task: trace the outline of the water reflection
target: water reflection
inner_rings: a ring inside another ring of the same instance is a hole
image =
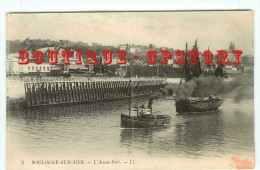
[[[160,133],[158,132],[163,131],[166,129],[171,127],[169,125],[165,125],[165,126],[158,127],[144,128],[121,128],[121,142],[125,142],[134,141],[141,139],[141,140],[145,138],[152,138],[154,132]]]
[[[45,121],[54,121],[60,118],[72,117],[74,118],[87,116],[85,117],[94,117],[102,115],[103,113],[114,109],[123,110],[127,109],[129,104],[129,100],[125,99],[125,100],[116,101],[102,102],[87,104],[82,103],[76,104],[59,105],[36,107],[24,109],[17,111],[9,111],[7,115],[7,117],[19,119],[25,119],[27,123],[32,122],[37,122],[39,123]]]
[[[158,134],[163,133],[165,133],[170,127],[169,125],[165,125],[165,126],[158,127],[144,128],[122,128],[121,131],[120,137],[121,137],[120,141],[121,145],[121,147],[126,148],[128,153],[146,152],[147,154],[151,155],[157,149],[155,148],[158,143]]]
[[[175,147],[179,150],[184,152],[191,153],[191,152],[195,155],[200,155],[202,151],[208,152],[206,151],[211,149],[208,147],[218,147],[221,151],[221,147],[223,144],[223,133],[224,135],[223,129],[225,129],[224,120],[222,115],[224,111],[218,110],[213,111],[201,113],[186,113],[178,114],[177,116],[180,120],[175,126]]]

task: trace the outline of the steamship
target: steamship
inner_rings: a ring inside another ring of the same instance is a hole
[[[149,102],[147,107],[146,107],[143,105],[139,107],[136,106],[131,108],[130,106],[129,111],[129,115],[121,113],[121,125],[122,127],[133,128],[143,128],[156,127],[166,125],[170,123],[170,121],[171,117],[167,115],[160,115],[152,112],[152,107],[153,99],[154,98],[150,97]]]
[[[176,112],[202,112],[215,110],[219,108],[222,104],[224,99],[218,96],[214,96],[210,95],[212,96],[197,97],[193,97],[176,99],[175,98]],[[200,64],[200,60],[198,56],[196,59],[197,65],[192,65],[192,66],[188,64],[188,52],[187,48],[188,44],[186,43],[185,63],[184,65],[185,77],[186,75],[185,80],[186,82],[192,79],[192,77],[196,76],[197,78],[202,73]],[[222,76],[223,78],[223,71],[221,67],[218,67],[215,72],[215,76]],[[198,50],[197,43],[197,39],[192,49],[193,50]]]

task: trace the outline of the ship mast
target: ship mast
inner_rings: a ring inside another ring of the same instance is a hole
[[[131,112],[133,100],[133,88],[132,73],[132,59],[131,57],[130,64],[130,87],[131,89],[130,96],[129,111],[129,116],[131,116]]]
[[[185,58],[185,63],[184,67],[185,75],[185,81],[189,81],[190,79],[190,70],[188,64],[188,44],[186,41],[186,45]]]
[[[200,60],[199,55],[196,59],[197,64],[195,66],[193,74],[198,77],[200,77],[198,76],[202,73],[201,68]],[[197,51],[198,51],[197,41],[197,37],[196,40],[192,50]]]

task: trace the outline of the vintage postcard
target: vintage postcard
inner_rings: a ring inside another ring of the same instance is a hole
[[[160,11],[104,12],[30,13],[7,13],[6,43],[7,47],[6,59],[7,141],[7,170],[20,169],[24,170],[93,169],[235,169],[251,169],[255,167],[254,118],[254,12],[249,10],[231,10],[227,11]]]

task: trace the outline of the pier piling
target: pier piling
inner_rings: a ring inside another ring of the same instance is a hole
[[[69,80],[65,78],[62,81],[60,78],[57,80],[53,79],[49,80],[25,81],[24,84],[26,103],[29,107],[35,106],[59,104],[84,102],[93,103],[91,102],[110,100],[129,98],[131,94],[132,88],[134,96],[148,95],[157,91],[161,88],[165,86],[166,82],[165,79],[143,79],[131,80],[127,79],[105,80],[90,80],[87,78],[83,79]]]

